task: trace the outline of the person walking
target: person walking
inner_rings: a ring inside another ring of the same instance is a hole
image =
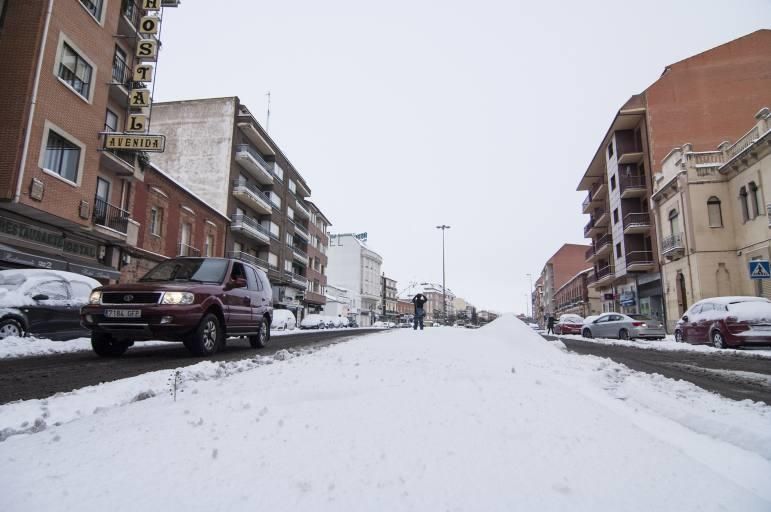
[[[547,334],[554,334],[554,329],[555,319],[553,315],[549,315],[548,317],[547,324]]]
[[[413,330],[417,330],[419,324],[421,331],[424,327],[424,321],[423,321],[425,314],[424,306],[428,299],[421,293],[417,293],[412,299],[415,309],[413,324]]]

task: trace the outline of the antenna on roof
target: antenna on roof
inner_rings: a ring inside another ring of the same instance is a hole
[[[267,101],[267,105],[266,126],[266,132],[269,131],[270,114],[271,98],[271,93],[269,90],[266,95],[268,99]]]

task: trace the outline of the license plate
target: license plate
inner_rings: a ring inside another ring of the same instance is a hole
[[[107,309],[104,314],[108,318],[141,318],[141,310],[135,309]]]

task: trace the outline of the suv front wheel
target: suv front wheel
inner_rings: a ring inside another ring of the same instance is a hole
[[[97,355],[101,357],[121,357],[128,349],[131,343],[125,342],[119,342],[115,340],[108,334],[96,333],[92,333],[91,340],[92,348]]]
[[[224,338],[224,333],[218,318],[215,314],[210,313],[205,315],[195,330],[184,342],[187,349],[195,355],[202,356],[212,355],[222,346]]]
[[[266,320],[264,318],[260,320],[258,330],[258,334],[256,335],[249,336],[249,342],[252,348],[264,348],[268,343],[270,336],[269,326]]]

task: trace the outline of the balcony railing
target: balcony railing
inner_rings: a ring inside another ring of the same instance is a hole
[[[187,256],[198,257],[201,255],[201,251],[194,247],[187,244],[182,243],[178,243],[178,247],[177,256]]]
[[[646,190],[645,175],[632,175],[630,176],[620,175],[620,190],[622,195],[627,191],[634,192],[640,191],[644,192]]]
[[[646,228],[651,226],[650,213],[646,212],[635,212],[633,213],[629,213],[624,216],[623,223],[625,230],[628,228],[633,228],[637,227],[642,228]]]
[[[611,246],[613,241],[611,234],[606,234],[599,238],[595,241],[594,246],[595,252],[599,252],[606,246]]]
[[[114,83],[124,85],[122,86],[127,86],[129,79],[129,70],[128,66],[126,62],[120,58],[116,56],[113,61],[112,74],[112,79]]]
[[[595,271],[595,277],[596,277],[595,281],[600,281],[614,275],[614,269],[612,265],[609,265],[604,267],[600,268]]]
[[[652,251],[631,251],[626,254],[626,263],[627,267],[635,265],[649,265],[654,263],[653,255]]]
[[[237,179],[232,182],[234,193],[244,192],[249,196],[251,200],[262,208],[262,213],[270,213],[272,209],[269,197],[270,196],[245,180]]]
[[[662,240],[661,248],[662,254],[666,255],[673,252],[680,251],[684,251],[684,242],[682,233],[676,233],[678,234],[673,234],[666,237]]]
[[[298,223],[295,223],[295,232],[307,240],[309,240],[310,236],[308,231],[305,227]]]
[[[236,146],[236,151],[238,152],[242,151],[246,152],[258,162],[262,166],[265,171],[271,172],[272,164],[267,162],[260,153],[256,150],[250,145],[246,144],[240,144]]]
[[[134,27],[138,26],[140,20],[141,12],[140,8],[137,4],[136,0],[123,0],[123,6],[122,8],[123,14],[131,23]]]
[[[594,217],[590,217],[590,218],[589,222],[585,225],[584,230],[584,234],[585,238],[590,238],[591,236],[591,231],[592,229],[595,225],[595,221]]]
[[[292,246],[292,249],[295,254],[306,260],[308,259],[308,254],[302,250],[296,247]]]
[[[300,201],[296,201],[295,209],[298,214],[305,218],[310,218],[310,212]]]
[[[226,257],[240,260],[258,267],[266,271],[267,271],[271,268],[267,260],[262,259],[241,251],[229,251]]]
[[[129,212],[119,208],[110,204],[100,197],[95,196],[93,214],[93,219],[95,224],[126,234],[128,229],[128,221],[130,217]]]
[[[752,129],[735,143],[726,150],[726,161],[730,160],[743,151],[759,138],[759,128],[756,126]]]
[[[232,229],[242,229],[246,228],[246,232],[251,232],[255,238],[264,241],[269,241],[270,235],[267,229],[254,219],[244,214],[233,214],[231,217],[231,225]]]

